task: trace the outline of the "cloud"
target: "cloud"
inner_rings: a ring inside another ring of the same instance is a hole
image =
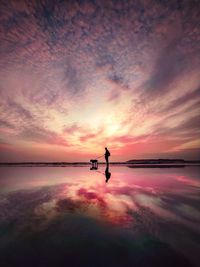
[[[198,114],[196,115],[192,117],[191,117],[183,122],[179,127],[179,129],[185,130],[189,130],[191,129],[192,131],[197,130],[200,132],[199,124],[200,118],[200,114]]]
[[[39,126],[30,125],[29,127],[22,129],[22,130],[18,135],[19,138],[23,140],[26,140],[34,142],[55,145],[66,146],[70,146],[70,145],[65,138],[53,131],[51,131],[47,129],[38,127]]]
[[[83,129],[82,128],[82,127],[75,123],[69,126],[65,126],[63,130],[63,133],[71,135],[69,134],[75,134],[73,133],[78,132]]]
[[[157,1],[153,0],[149,2],[119,1],[62,1],[51,3],[45,0],[40,2],[34,1],[29,2],[3,1],[0,5],[1,37],[0,52],[0,79],[1,113],[0,118],[3,126],[14,130],[7,132],[7,137],[17,142],[23,138],[27,140],[34,140],[40,144],[44,142],[61,144],[64,148],[70,143],[80,151],[91,148],[91,143],[100,149],[101,145],[109,141],[111,146],[117,144],[126,146],[134,141],[139,135],[146,140],[154,140],[155,136],[163,137],[163,143],[176,132],[187,132],[184,138],[192,139],[198,131],[197,123],[195,117],[198,112],[199,96],[199,74],[200,62],[199,58],[200,34],[198,26],[199,18],[198,12],[200,7],[198,2]],[[189,127],[189,122],[184,126],[183,121],[192,119]],[[5,132],[1,132],[1,137],[5,140]],[[125,118],[128,123],[123,125]],[[147,134],[152,136],[147,138]]]
[[[11,129],[15,127],[10,123],[4,120],[0,120],[0,127],[2,127],[11,128]]]
[[[14,101],[8,101],[7,104],[7,108],[12,111],[13,110],[16,114],[16,115],[28,120],[32,120],[33,118],[33,117],[30,111],[28,110],[18,103]]]

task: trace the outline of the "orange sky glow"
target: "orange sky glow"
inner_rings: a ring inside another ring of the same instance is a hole
[[[37,5],[35,1],[19,1],[1,2],[0,7],[1,28],[0,33],[1,46],[0,53],[0,161],[87,161],[103,154],[105,145],[110,149],[112,161],[122,161],[141,158],[172,158],[199,159],[200,151],[200,52],[200,30],[198,26],[199,18],[198,14],[199,6],[193,5],[186,1],[179,7],[175,4],[166,5],[154,0],[137,3],[133,1],[99,1],[71,2],[66,1],[47,5],[43,4]]]

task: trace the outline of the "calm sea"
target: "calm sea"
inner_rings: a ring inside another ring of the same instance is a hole
[[[132,168],[125,166],[111,166],[107,170],[102,164],[98,170],[90,170],[90,166],[46,167],[1,167],[0,190],[0,266],[7,266],[105,266],[182,266],[199,266],[200,234],[200,167],[166,168]]]

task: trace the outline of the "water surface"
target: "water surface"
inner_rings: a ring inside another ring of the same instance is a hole
[[[64,168],[50,167],[2,167],[0,182],[0,258],[1,266],[199,266],[200,236],[200,186],[199,167],[172,168],[160,169],[130,168],[126,166],[111,166],[109,170],[111,176],[106,183],[105,170],[103,165],[97,170],[90,170],[89,166],[68,167]]]

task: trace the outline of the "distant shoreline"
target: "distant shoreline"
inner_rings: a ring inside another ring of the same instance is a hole
[[[124,162],[110,162],[110,165],[124,165],[131,168],[165,168],[176,167],[195,166],[200,166],[200,161],[196,160],[186,161],[187,160],[177,159],[172,160],[166,159],[142,159],[138,160],[131,160]],[[88,166],[92,164],[89,162],[0,162],[0,167],[52,167],[60,167],[79,166]],[[105,162],[99,162],[99,165],[105,165]]]

